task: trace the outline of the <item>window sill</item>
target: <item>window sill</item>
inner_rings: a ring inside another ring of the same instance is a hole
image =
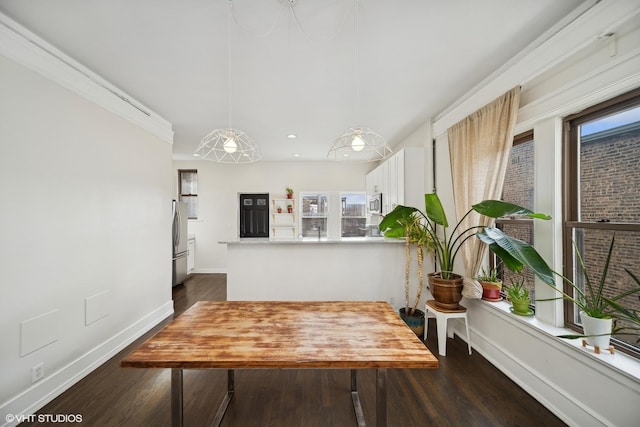
[[[552,343],[553,346],[566,353],[571,353],[578,357],[585,358],[589,363],[608,368],[623,375],[636,382],[640,382],[640,360],[616,350],[613,355],[607,349],[602,349],[600,354],[596,354],[591,347],[583,347],[580,339],[566,339],[558,338],[558,335],[575,333],[576,332],[565,328],[555,327],[539,320],[534,316],[524,316],[516,315],[510,312],[510,304],[505,301],[497,302],[490,302],[482,300],[473,300],[481,309],[504,319],[513,325],[541,340]]]

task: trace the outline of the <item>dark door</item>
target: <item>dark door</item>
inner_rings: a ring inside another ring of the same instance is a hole
[[[269,237],[269,193],[264,194],[240,194],[240,237]]]

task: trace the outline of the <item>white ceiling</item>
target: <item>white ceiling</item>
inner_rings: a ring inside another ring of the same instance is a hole
[[[0,0],[0,10],[174,124],[174,157],[178,159],[190,159],[201,138],[213,129],[231,126],[247,133],[259,146],[265,160],[325,160],[330,145],[347,127],[366,126],[381,134],[393,146],[429,118],[440,113],[582,3],[578,0],[360,0],[357,8],[355,0],[231,0],[78,0]],[[230,40],[227,27],[229,3],[233,10]],[[298,135],[296,139],[286,138],[291,133]]]

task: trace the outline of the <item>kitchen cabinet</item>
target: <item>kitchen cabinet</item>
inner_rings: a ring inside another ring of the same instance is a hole
[[[295,200],[286,198],[275,198],[271,200],[272,204],[271,209],[271,239],[296,239],[296,219]]]
[[[187,242],[187,273],[190,274],[192,273],[195,267],[195,238],[190,237]]]
[[[399,204],[423,208],[425,191],[424,182],[425,172],[424,149],[420,147],[406,147],[394,154],[366,175],[366,188],[368,193],[382,193],[383,214],[389,213]]]

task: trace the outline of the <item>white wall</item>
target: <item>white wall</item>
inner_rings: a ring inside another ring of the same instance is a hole
[[[556,271],[561,271],[561,179],[559,162],[562,140],[561,119],[591,105],[640,86],[640,26],[636,1],[602,1],[538,48],[487,81],[434,120],[434,131],[437,142],[437,187],[448,212],[453,215],[453,202],[450,192],[451,173],[448,161],[446,129],[461,118],[494,99],[516,84],[523,85],[516,133],[533,128],[536,147],[536,210],[552,213],[554,219],[548,223],[536,225],[534,238],[538,250]],[[510,315],[506,309],[507,304],[463,300],[469,311],[471,341],[474,348],[568,424],[574,426],[636,426],[640,417],[640,362],[621,353],[596,355],[591,350],[555,337],[561,330],[553,327],[562,323],[562,303],[538,306],[535,318],[525,319]],[[544,295],[549,292],[545,285],[537,284],[536,294]],[[615,40],[596,37],[610,32],[616,33]],[[462,327],[458,323],[458,331],[464,336]]]
[[[386,301],[396,308],[404,307],[404,273],[405,245],[402,241],[382,242],[368,242],[359,240],[350,242],[315,242],[241,243],[229,244],[229,273],[227,279],[227,300],[295,300],[354,301],[358,300],[379,301]],[[412,304],[415,289],[415,285],[412,289]]]
[[[0,312],[0,413],[4,424],[7,414],[31,413],[59,394],[173,311],[171,296],[170,236],[172,183],[171,144],[0,54],[0,193],[3,201],[0,211],[0,285],[2,292],[2,308]],[[31,368],[43,362],[45,378],[32,385]]]
[[[273,197],[285,197],[285,187],[292,187],[295,193],[303,191],[365,191],[365,176],[370,165],[329,162],[259,162],[248,164],[222,164],[204,160],[197,161],[174,161],[174,188],[177,193],[177,170],[182,169],[198,169],[198,192],[199,216],[198,220],[190,220],[188,232],[195,234],[195,272],[227,272],[227,251],[226,244],[220,244],[221,241],[232,241],[238,239],[238,193],[268,193]]]

